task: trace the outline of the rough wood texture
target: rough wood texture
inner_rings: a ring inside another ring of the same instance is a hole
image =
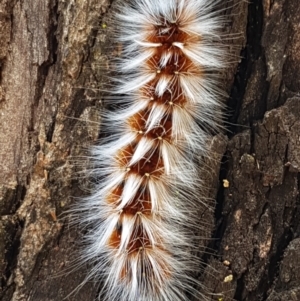
[[[68,226],[68,216],[63,214],[76,197],[82,195],[81,182],[75,174],[79,169],[73,158],[84,154],[84,148],[97,140],[99,133],[99,111],[101,107],[101,68],[116,49],[109,47],[109,17],[111,0],[21,0],[0,0],[0,140],[0,301],[30,301],[94,300],[100,283],[88,283],[77,292],[67,297],[82,282],[87,266],[63,276],[59,275],[77,254],[80,232]],[[224,76],[224,84],[230,94],[228,105],[228,136],[217,135],[212,142],[212,160],[206,163],[210,172],[207,176],[208,195],[213,198],[217,197],[215,212],[201,212],[212,225],[204,235],[213,237],[208,243],[209,254],[202,257],[208,265],[200,277],[209,290],[218,293],[223,292],[223,296],[213,296],[211,300],[266,301],[279,301],[300,300],[300,241],[300,199],[299,195],[300,147],[300,8],[298,0],[254,0],[250,2],[234,0],[225,12],[232,15],[225,31],[232,34],[232,53],[241,57]]]

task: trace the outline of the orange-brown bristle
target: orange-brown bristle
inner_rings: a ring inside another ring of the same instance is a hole
[[[146,247],[148,247],[148,248],[152,246],[150,242],[150,240],[142,224],[140,223],[136,223],[135,225],[135,229],[130,238],[129,243],[127,247],[127,251],[130,253],[133,253],[138,252],[142,249]]]
[[[131,252],[127,254],[127,260],[124,264],[122,268],[120,273],[120,277],[124,282],[129,283],[132,281],[132,272],[130,263],[135,259],[139,260],[140,264],[140,274],[142,277],[141,282],[148,281],[151,279],[155,279],[154,267],[150,261],[146,261],[147,253],[152,251],[153,247],[151,246],[145,246],[135,250],[135,252]],[[160,265],[161,275],[160,275],[162,279],[170,279],[172,276],[172,268],[166,261],[165,263],[162,258],[158,264]],[[157,292],[159,292],[160,287],[154,282],[152,285],[152,289]],[[160,251],[165,253],[169,255],[167,250],[160,248],[158,245],[157,247]]]
[[[149,174],[149,175],[158,177],[162,174],[164,170],[163,167],[164,167],[163,162],[158,149],[156,148],[152,153],[145,156],[146,157],[141,159],[135,164],[133,164],[130,168],[130,173],[134,173],[139,174],[142,176]]]
[[[160,25],[154,26],[154,31],[155,33],[148,37],[148,40],[154,43],[162,43],[160,44],[165,45],[166,49],[170,49],[167,46],[171,47],[173,42],[179,42],[186,43],[187,41],[192,42],[197,42],[201,40],[199,36],[194,34],[189,34],[180,29],[180,24],[173,23],[167,22],[163,22],[161,23],[165,25]]]
[[[193,62],[186,57],[182,52],[182,51],[175,46],[171,46],[173,47],[167,51],[172,51],[173,55],[169,58],[167,63],[165,67],[159,68],[160,63],[161,58],[166,51],[167,50],[164,50],[162,45],[162,49],[159,49],[161,48],[156,49],[156,55],[149,59],[146,64],[150,70],[160,69],[158,73],[160,76],[164,75],[168,75],[172,76],[178,74],[179,72],[183,73],[186,72],[190,72],[194,70],[194,66]],[[200,68],[198,71],[199,71],[200,74]]]
[[[167,65],[163,68],[159,70],[159,75],[173,75],[179,72],[183,73],[186,72],[190,72],[201,74],[201,70],[199,67],[195,68],[195,63],[191,60],[183,53],[181,49],[175,46],[174,43],[181,43],[184,47],[188,44],[198,43],[201,39],[198,35],[194,35],[188,34],[181,30],[179,26],[176,24],[167,23],[166,25],[162,26],[156,26],[155,30],[156,34],[148,37],[148,41],[152,43],[158,43],[162,45],[156,48],[154,54],[146,63],[151,70],[156,69],[160,65],[160,61],[164,54],[171,51],[172,55],[169,59]],[[164,33],[160,33],[164,28],[169,27],[169,30]]]
[[[115,228],[110,237],[108,241],[108,246],[113,249],[119,249],[120,245],[122,229],[121,230],[121,225],[117,225],[119,226]]]
[[[149,238],[143,226],[140,222],[137,222],[138,218],[137,218],[135,222],[135,228],[133,232],[130,237],[128,245],[126,246],[126,250],[128,254],[137,252],[141,249],[145,248],[146,247],[151,247],[150,239]],[[117,249],[120,247],[122,232],[122,221],[125,217],[129,218],[133,218],[137,215],[142,214],[138,211],[136,211],[131,208],[131,211],[128,207],[127,209],[122,211],[120,215],[119,221],[115,229],[112,233],[109,239],[108,243],[109,247],[113,249]]]
[[[151,214],[151,210],[152,208],[150,195],[149,191],[147,187],[142,185],[138,191],[133,197],[131,202],[121,210],[125,213],[130,211],[132,214],[135,212],[141,212],[146,215],[147,215]],[[114,189],[110,194],[109,192],[107,199],[108,203],[112,205],[112,208],[117,208],[121,202],[121,198],[123,190],[123,186],[118,186],[118,187]]]
[[[118,152],[116,156],[116,160],[122,167],[127,168],[132,157],[135,151],[135,148],[136,144],[129,144]]]
[[[158,148],[154,144],[154,149],[149,152],[142,158],[136,163],[129,166],[130,161],[135,152],[136,148],[132,145],[129,145],[124,148],[120,150],[117,156],[117,161],[120,165],[122,167],[128,171],[128,174],[138,174],[142,176],[146,174],[158,176],[162,174],[164,165]]]
[[[119,202],[122,194],[123,188],[122,186],[118,186],[112,190],[106,197],[106,200],[108,204],[113,204],[118,205]]]
[[[151,203],[150,201],[146,202],[146,201],[135,200],[129,205],[125,207],[124,206],[123,212],[122,214],[126,215],[130,215],[134,216],[137,212],[139,212],[144,215],[150,215],[151,213]]]
[[[137,140],[141,139],[141,137],[146,137],[151,140],[155,140],[155,139],[159,140],[163,139],[168,141],[170,144],[171,142],[172,126],[172,114],[171,110],[162,118],[160,124],[159,124],[154,128],[150,130],[146,131],[147,130],[146,123],[149,117],[151,108],[153,104],[149,104],[148,108],[145,110],[130,117],[127,122],[128,122],[130,128],[135,132],[139,133]],[[163,100],[162,96],[160,99]]]

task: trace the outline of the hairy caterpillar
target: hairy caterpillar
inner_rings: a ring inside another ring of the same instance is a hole
[[[77,209],[80,214],[80,222],[91,227],[85,238],[84,259],[95,264],[87,279],[102,277],[105,299],[115,301],[171,301],[188,300],[188,294],[206,299],[204,295],[199,296],[193,274],[199,267],[198,259],[192,254],[196,244],[193,236],[201,224],[197,212],[201,182],[201,167],[196,158],[207,155],[207,141],[212,131],[219,127],[222,106],[219,100],[223,94],[218,85],[218,74],[225,65],[225,48],[222,44],[220,32],[223,21],[215,7],[221,1],[211,0],[133,0],[116,6],[118,12],[114,21],[116,40],[122,44],[122,57],[114,59],[117,73],[112,79],[113,84],[110,101],[115,110],[103,113],[103,127],[107,134],[99,146],[93,148],[95,189],[93,194],[82,201]]]

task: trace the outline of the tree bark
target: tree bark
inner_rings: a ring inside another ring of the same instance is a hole
[[[86,168],[85,161],[80,167],[80,159],[89,145],[96,143],[100,132],[101,89],[104,71],[109,62],[109,58],[118,52],[118,47],[110,42],[110,29],[115,25],[110,23],[113,3],[109,0],[0,0],[0,216],[0,301],[30,301],[95,300],[100,284],[90,283],[80,286],[89,268],[84,266],[70,271],[71,260],[78,255],[82,230],[69,227],[71,216],[66,210],[83,194],[84,180],[77,174]],[[224,28],[234,61],[224,75],[224,86],[229,95],[226,113],[227,132],[214,137],[211,142],[211,158],[205,161],[208,172],[203,175],[208,188],[206,197],[217,201],[210,213],[199,207],[199,218],[205,219],[210,225],[203,235],[202,246],[206,246],[206,252],[198,251],[205,264],[199,270],[199,278],[212,294],[211,300],[261,301],[300,300],[300,199],[299,195],[300,181],[300,6],[297,0],[256,0],[250,1],[232,0],[224,5],[224,14],[228,15],[228,22]]]

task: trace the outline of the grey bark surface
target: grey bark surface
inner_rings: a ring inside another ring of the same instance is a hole
[[[113,13],[110,0],[0,0],[0,237],[0,300],[7,301],[90,301],[96,298],[101,283],[88,283],[78,288],[91,267],[85,266],[70,271],[71,262],[79,254],[80,240],[85,230],[69,227],[72,216],[65,211],[84,194],[85,181],[77,175],[79,171],[84,171],[85,163],[78,158],[86,154],[85,149],[96,142],[100,134],[101,86],[104,70],[109,64],[109,57],[118,54],[118,47],[111,45],[109,31],[115,25],[110,23],[109,15]],[[199,278],[212,294],[211,300],[264,301],[286,301],[300,300],[300,190],[300,6],[297,0],[254,0],[250,2],[232,0],[223,13],[229,16],[224,32],[230,35],[228,41],[234,62],[224,74],[224,86],[229,95],[226,116],[227,133],[216,135],[211,142],[211,158],[206,160],[203,176],[208,188],[205,196],[216,201],[211,211],[199,207],[199,219],[204,219],[209,226],[201,235],[199,254],[205,263],[199,270]]]

